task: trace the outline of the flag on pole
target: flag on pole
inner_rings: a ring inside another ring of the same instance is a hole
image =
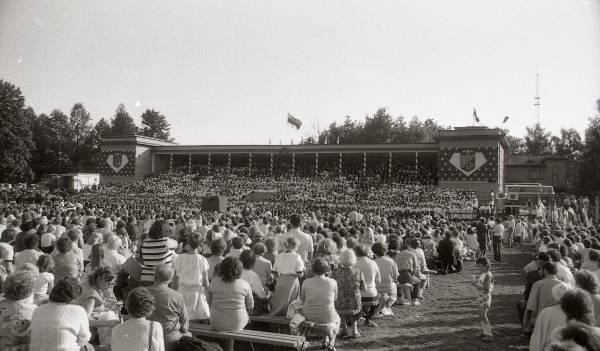
[[[506,123],[509,119],[509,116],[505,116],[502,123]]]
[[[337,143],[339,146],[340,139],[338,134],[337,139]]]
[[[288,112],[287,118],[287,122],[293,126],[297,128],[295,129],[300,129],[302,122],[301,121],[290,114]]]
[[[477,115],[475,108],[473,110],[473,117],[476,122],[479,123],[480,121]]]

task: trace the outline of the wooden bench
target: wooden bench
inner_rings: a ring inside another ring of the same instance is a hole
[[[272,329],[278,331],[276,332],[281,334],[282,330],[289,330],[289,326],[290,320],[286,317],[282,316],[264,315],[258,315],[254,316],[250,316],[250,321],[254,323],[261,323],[270,325]],[[318,334],[323,335],[327,335],[327,329],[320,327],[320,325],[313,322],[307,321],[303,321],[299,327],[301,334],[307,336],[310,331],[316,332]]]
[[[214,339],[226,339],[254,344],[267,345],[273,346],[279,348],[287,349],[302,350],[305,344],[306,338],[303,336],[265,332],[249,330],[233,331],[224,331],[212,330],[209,325],[199,324],[190,324],[189,331],[195,336]]]

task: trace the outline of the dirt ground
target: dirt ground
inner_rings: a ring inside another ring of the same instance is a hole
[[[359,329],[363,337],[359,339],[348,341],[340,340],[335,343],[338,350],[459,350],[463,351],[480,350],[528,350],[527,341],[520,337],[520,323],[517,317],[515,305],[522,295],[524,287],[524,280],[521,269],[529,260],[532,255],[531,250],[523,248],[508,249],[504,248],[502,262],[492,262],[492,271],[494,275],[495,285],[492,297],[492,306],[488,315],[495,335],[495,341],[491,343],[482,342],[477,337],[481,330],[477,315],[477,307],[474,303],[475,289],[470,283],[471,274],[479,274],[473,262],[465,262],[463,272],[445,276],[437,275],[431,277],[431,286],[424,293],[425,300],[421,306],[402,306],[394,307],[395,316],[378,319],[379,328],[371,328],[361,325]]]

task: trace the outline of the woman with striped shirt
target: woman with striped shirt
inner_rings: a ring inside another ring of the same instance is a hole
[[[160,220],[153,223],[149,231],[148,236],[143,242],[140,248],[140,255],[143,266],[141,277],[142,285],[151,285],[154,281],[154,267],[160,264],[170,264],[173,259],[173,254],[172,250],[176,248],[176,241],[175,243],[175,247],[172,247],[174,241],[169,240],[168,237],[171,233],[171,228],[168,221],[164,220]]]

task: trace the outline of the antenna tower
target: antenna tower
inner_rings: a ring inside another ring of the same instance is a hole
[[[534,97],[535,115],[535,123],[538,124],[540,123],[540,101],[541,99],[539,95],[539,67],[538,65],[536,76],[536,96]]]

